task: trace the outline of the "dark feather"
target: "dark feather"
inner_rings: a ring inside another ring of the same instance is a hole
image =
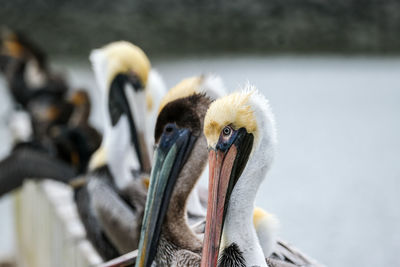
[[[72,168],[66,164],[54,158],[43,152],[26,147],[22,147],[15,150],[7,157],[0,162],[0,196],[1,196],[21,186],[26,178],[39,179],[46,178],[66,183],[68,183],[76,174]]]
[[[56,100],[60,100],[63,99],[68,89],[68,87],[65,81],[61,76],[48,73],[46,73],[47,77],[47,82],[43,87],[37,88],[34,90],[27,85],[25,78],[26,62],[22,60],[16,59],[12,59],[7,68],[6,72],[6,76],[10,90],[16,102],[22,105],[22,107],[27,108],[30,103],[39,99],[44,98]]]
[[[169,123],[176,123],[177,126],[187,128],[191,130],[192,134],[198,136],[202,134],[202,122],[211,100],[203,94],[194,94],[188,97],[178,99],[167,104],[161,111],[157,119],[155,130],[155,140],[157,144],[160,137],[163,132],[165,125]]]
[[[240,250],[236,243],[232,243],[231,245],[224,249],[220,258],[219,259],[218,266],[225,267],[229,266],[234,267],[246,267],[246,263],[241,251]]]

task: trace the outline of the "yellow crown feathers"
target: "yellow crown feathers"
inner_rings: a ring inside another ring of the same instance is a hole
[[[257,129],[257,122],[254,113],[249,104],[249,99],[253,92],[251,91],[244,91],[240,92],[236,92],[216,100],[216,101],[211,104],[206,114],[204,124],[204,132],[209,146],[215,146],[219,139],[220,133],[225,126],[230,125],[235,129],[246,128],[247,132],[252,133],[256,135]]]
[[[180,82],[175,86],[169,90],[162,100],[159,107],[159,112],[169,103],[177,99],[182,98],[195,94],[198,90],[203,80],[203,76],[196,76],[194,77],[186,78]]]
[[[138,76],[143,86],[146,86],[149,72],[151,68],[150,62],[143,50],[129,42],[125,41],[118,41],[107,45],[102,48],[103,52],[106,54],[108,61],[108,82],[110,83],[115,76],[119,73],[124,73],[132,71]]]

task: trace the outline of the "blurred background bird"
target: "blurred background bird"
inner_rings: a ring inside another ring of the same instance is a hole
[[[99,132],[91,126],[88,120],[91,109],[90,99],[85,90],[77,90],[73,92],[69,88],[65,80],[61,75],[53,73],[47,60],[46,54],[25,36],[21,33],[15,32],[8,29],[3,29],[1,52],[6,61],[2,67],[6,78],[8,87],[14,101],[14,108],[10,113],[9,123],[14,135],[14,152],[19,154],[18,150],[23,148],[26,154],[29,149],[38,150],[66,163],[78,173],[85,171],[91,154],[98,148],[102,137]]]
[[[101,48],[92,51],[90,58],[98,85],[103,111],[104,134],[101,146],[92,157],[88,174],[84,174],[84,182],[74,185],[75,193],[75,198],[80,216],[87,232],[87,236],[97,251],[104,260],[110,260],[137,248],[146,197],[147,182],[151,166],[150,153],[148,143],[152,141],[151,134],[146,131],[154,127],[146,125],[154,121],[152,109],[159,105],[150,95],[155,91],[162,95],[165,89],[161,78],[151,67],[149,59],[140,48],[128,42],[121,41],[111,43]],[[150,98],[154,106],[146,105],[146,98]]]

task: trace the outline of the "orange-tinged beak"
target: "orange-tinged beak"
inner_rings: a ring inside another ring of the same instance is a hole
[[[237,154],[237,150],[235,146],[232,146],[226,154],[224,152],[212,150],[209,153],[209,189],[208,202],[204,243],[203,244],[203,255],[201,267],[217,266],[220,243],[226,206],[225,205],[227,197],[231,174],[234,162]]]
[[[253,135],[248,133],[244,128],[236,129],[227,137],[221,136],[215,148],[209,151],[209,189],[207,213],[202,255],[201,267],[213,267],[217,266],[223,228],[226,215],[229,204],[231,194],[235,185],[242,173],[247,163],[253,144]]]

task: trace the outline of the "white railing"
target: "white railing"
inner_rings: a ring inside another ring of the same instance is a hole
[[[85,237],[85,230],[78,216],[77,210],[73,198],[73,192],[68,186],[50,180],[46,180],[42,182],[26,181],[21,190],[15,194],[15,215],[17,243],[17,254],[18,266],[25,267],[88,267],[95,266],[101,263],[101,259],[90,243]]]

